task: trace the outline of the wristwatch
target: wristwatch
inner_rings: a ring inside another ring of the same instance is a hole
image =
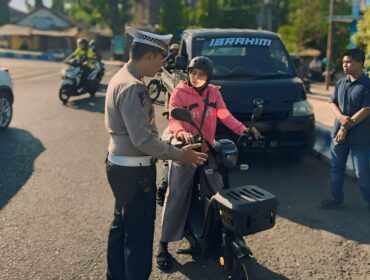
[[[344,127],[346,126],[341,125],[340,128],[340,130],[345,131],[346,131],[348,130]]]

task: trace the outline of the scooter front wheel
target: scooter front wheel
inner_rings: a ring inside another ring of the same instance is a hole
[[[248,263],[252,254],[250,250],[246,245],[244,240],[241,238],[232,238],[227,240],[224,247],[222,251],[222,256],[219,261],[224,268],[225,272],[225,278],[233,280],[248,280]]]
[[[59,98],[63,103],[64,105],[67,102],[71,95],[73,91],[73,87],[70,85],[64,85],[60,88],[59,93]]]
[[[236,280],[248,280],[248,268],[249,256],[246,256],[240,259],[237,259],[237,257],[234,257],[234,263],[232,267],[231,274],[229,278],[229,279]]]

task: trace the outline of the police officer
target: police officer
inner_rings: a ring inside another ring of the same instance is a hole
[[[152,265],[152,247],[154,230],[156,183],[156,175],[155,158],[179,160],[194,166],[203,164],[207,158],[206,154],[193,151],[200,145],[188,145],[182,149],[178,149],[159,140],[154,117],[154,109],[146,88],[142,80],[144,76],[152,76],[159,70],[166,55],[167,45],[173,35],[159,35],[127,27],[126,31],[134,38],[130,50],[130,59],[113,77],[108,85],[105,103],[105,124],[110,137],[106,167],[107,177],[115,199],[114,217],[109,233],[107,258],[108,264],[107,279],[145,280],[149,278]]]

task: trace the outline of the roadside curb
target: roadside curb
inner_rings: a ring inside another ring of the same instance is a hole
[[[50,60],[54,61],[58,59],[54,58],[51,58],[49,54],[39,52],[21,51],[1,50],[0,51],[0,57],[11,58],[29,59],[36,60],[41,60],[46,61]]]
[[[103,61],[105,65],[116,66],[121,67],[123,66],[125,62],[121,61],[111,60],[103,60]]]
[[[65,57],[64,54],[57,55],[57,54],[39,52],[31,51],[24,51],[5,49],[1,49],[0,47],[0,57],[7,58],[27,59],[31,60],[52,61],[54,62],[63,61],[64,57]],[[103,60],[103,61],[106,65],[122,67],[124,63],[123,61],[113,60]]]

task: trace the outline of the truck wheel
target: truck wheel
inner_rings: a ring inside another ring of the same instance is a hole
[[[153,102],[157,100],[160,94],[161,90],[161,86],[159,81],[154,79],[155,80],[151,80],[147,86],[147,87],[149,94],[150,97],[152,101]]]
[[[13,113],[12,102],[11,98],[8,93],[4,92],[0,92],[0,130],[5,130],[9,125],[12,118]]]

